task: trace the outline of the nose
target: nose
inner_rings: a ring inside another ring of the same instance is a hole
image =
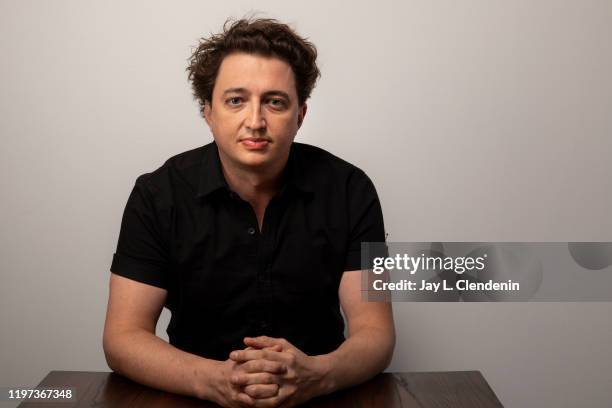
[[[265,128],[266,124],[265,118],[261,110],[261,103],[253,103],[252,108],[249,113],[249,116],[247,120],[247,127],[252,130],[259,130]]]

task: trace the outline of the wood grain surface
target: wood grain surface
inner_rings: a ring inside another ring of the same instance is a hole
[[[477,408],[504,407],[479,371],[460,371],[456,372],[384,373],[363,384],[312,400],[302,407],[317,408],[449,408]],[[52,371],[41,382],[37,387],[72,387],[76,389],[76,400],[68,403],[42,402],[21,402],[19,408],[117,407],[150,408],[182,407],[218,408],[218,405],[197,399],[156,390],[136,383],[115,373],[106,372]]]

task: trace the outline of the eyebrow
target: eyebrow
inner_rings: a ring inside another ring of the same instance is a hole
[[[291,99],[287,93],[283,91],[279,90],[269,90],[271,91],[267,91],[262,95],[267,96],[281,96],[287,99],[287,100],[291,100]],[[223,92],[223,96],[224,95],[231,93],[249,93],[245,88],[237,87],[235,88],[231,88],[227,89]]]

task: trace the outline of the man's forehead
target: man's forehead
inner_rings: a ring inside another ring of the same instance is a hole
[[[263,93],[271,91],[283,91],[290,95],[295,95],[295,78],[291,66],[281,59],[273,57],[267,57],[254,54],[237,53],[228,55],[222,62],[216,80],[215,87],[215,91],[223,93],[229,90],[233,90],[243,92],[250,92]]]

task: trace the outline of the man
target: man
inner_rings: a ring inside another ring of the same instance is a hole
[[[360,242],[385,241],[382,214],[374,186],[361,170],[323,150],[293,141],[307,113],[306,101],[319,75],[314,46],[274,19],[238,20],[217,35],[202,40],[189,62],[189,78],[215,142],[170,158],[161,168],[138,178],[126,205],[117,248],[111,268],[110,291],[103,343],[108,364],[113,370],[146,385],[215,402],[225,407],[288,407],[371,378],[389,365],[395,341],[391,305],[361,300]],[[155,326],[164,305],[173,313],[168,329],[170,344],[155,336]],[[348,337],[344,339],[344,324],[340,306],[348,324]]]

